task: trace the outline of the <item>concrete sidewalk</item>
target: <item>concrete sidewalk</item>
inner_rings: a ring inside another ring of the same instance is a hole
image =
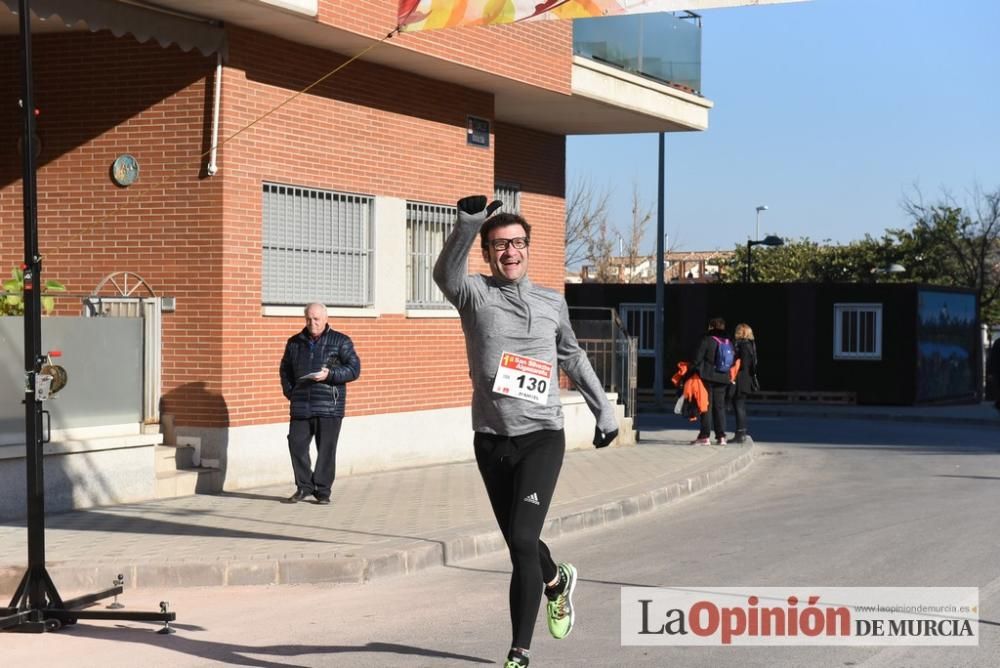
[[[382,576],[414,572],[430,566],[454,562],[503,549],[476,466],[471,462],[340,478],[335,486],[332,505],[280,503],[294,490],[285,486],[85,510],[50,516],[46,521],[46,566],[61,594],[107,590],[118,573],[125,576],[125,587],[273,584],[317,582],[361,582]],[[654,420],[642,431],[642,443],[636,446],[568,452],[544,536],[550,539],[564,533],[606,525],[665,505],[719,483],[753,463],[754,446],[689,446],[694,431],[681,418],[671,415]],[[12,595],[27,562],[27,533],[24,522],[0,523],[0,598]]]

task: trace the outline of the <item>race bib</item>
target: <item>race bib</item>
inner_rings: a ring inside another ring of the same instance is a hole
[[[503,352],[501,356],[492,390],[496,393],[522,399],[543,405],[547,403],[549,386],[551,381],[552,364],[544,361],[507,352]]]

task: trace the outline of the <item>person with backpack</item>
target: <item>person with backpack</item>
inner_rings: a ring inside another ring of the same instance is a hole
[[[714,318],[709,321],[708,331],[701,341],[692,361],[692,367],[700,376],[709,394],[709,410],[701,415],[701,427],[698,436],[691,444],[697,445],[709,445],[713,426],[716,437],[716,445],[726,445],[726,392],[732,382],[730,373],[735,361],[735,348],[725,332],[726,324],[724,318]]]
[[[747,429],[746,400],[749,393],[759,390],[759,383],[757,379],[757,350],[752,329],[747,323],[741,323],[736,326],[734,335],[736,358],[738,365],[738,370],[732,390],[732,398],[736,421],[736,431],[733,441],[737,443],[746,443],[748,436]]]

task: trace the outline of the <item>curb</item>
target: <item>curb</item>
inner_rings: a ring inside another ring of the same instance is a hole
[[[124,576],[127,589],[157,587],[274,585],[317,583],[364,583],[378,578],[416,573],[431,567],[453,564],[504,550],[506,545],[498,528],[457,535],[434,537],[419,541],[400,540],[398,545],[383,547],[378,555],[369,557],[347,553],[313,557],[227,561],[189,561],[150,563],[143,562],[117,566],[106,564],[83,565],[66,562],[50,562],[45,568],[61,588],[70,591],[104,588],[120,574]],[[667,485],[583,510],[572,511],[547,521],[543,530],[548,538],[611,525],[632,517],[657,510],[707,490],[735,476],[750,466],[757,455],[757,446],[751,445],[746,451],[724,464]],[[0,591],[9,580],[12,591],[23,574],[23,569],[0,568]]]
[[[908,415],[877,413],[848,413],[833,411],[789,411],[778,409],[764,409],[748,407],[748,416],[812,418],[852,420],[881,421],[893,421],[978,426],[993,426],[1000,427],[1000,420],[993,418],[961,417],[936,416],[932,415]]]

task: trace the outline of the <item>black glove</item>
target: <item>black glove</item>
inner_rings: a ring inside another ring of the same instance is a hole
[[[480,195],[468,196],[461,199],[457,202],[457,208],[461,211],[468,214],[473,215],[486,211],[486,218],[492,216],[494,212],[502,206],[502,202],[495,200],[487,205],[487,200],[486,196]]]
[[[595,433],[593,441],[593,445],[597,448],[603,448],[611,444],[618,435],[618,428],[606,433],[602,433],[599,428],[595,426]]]

